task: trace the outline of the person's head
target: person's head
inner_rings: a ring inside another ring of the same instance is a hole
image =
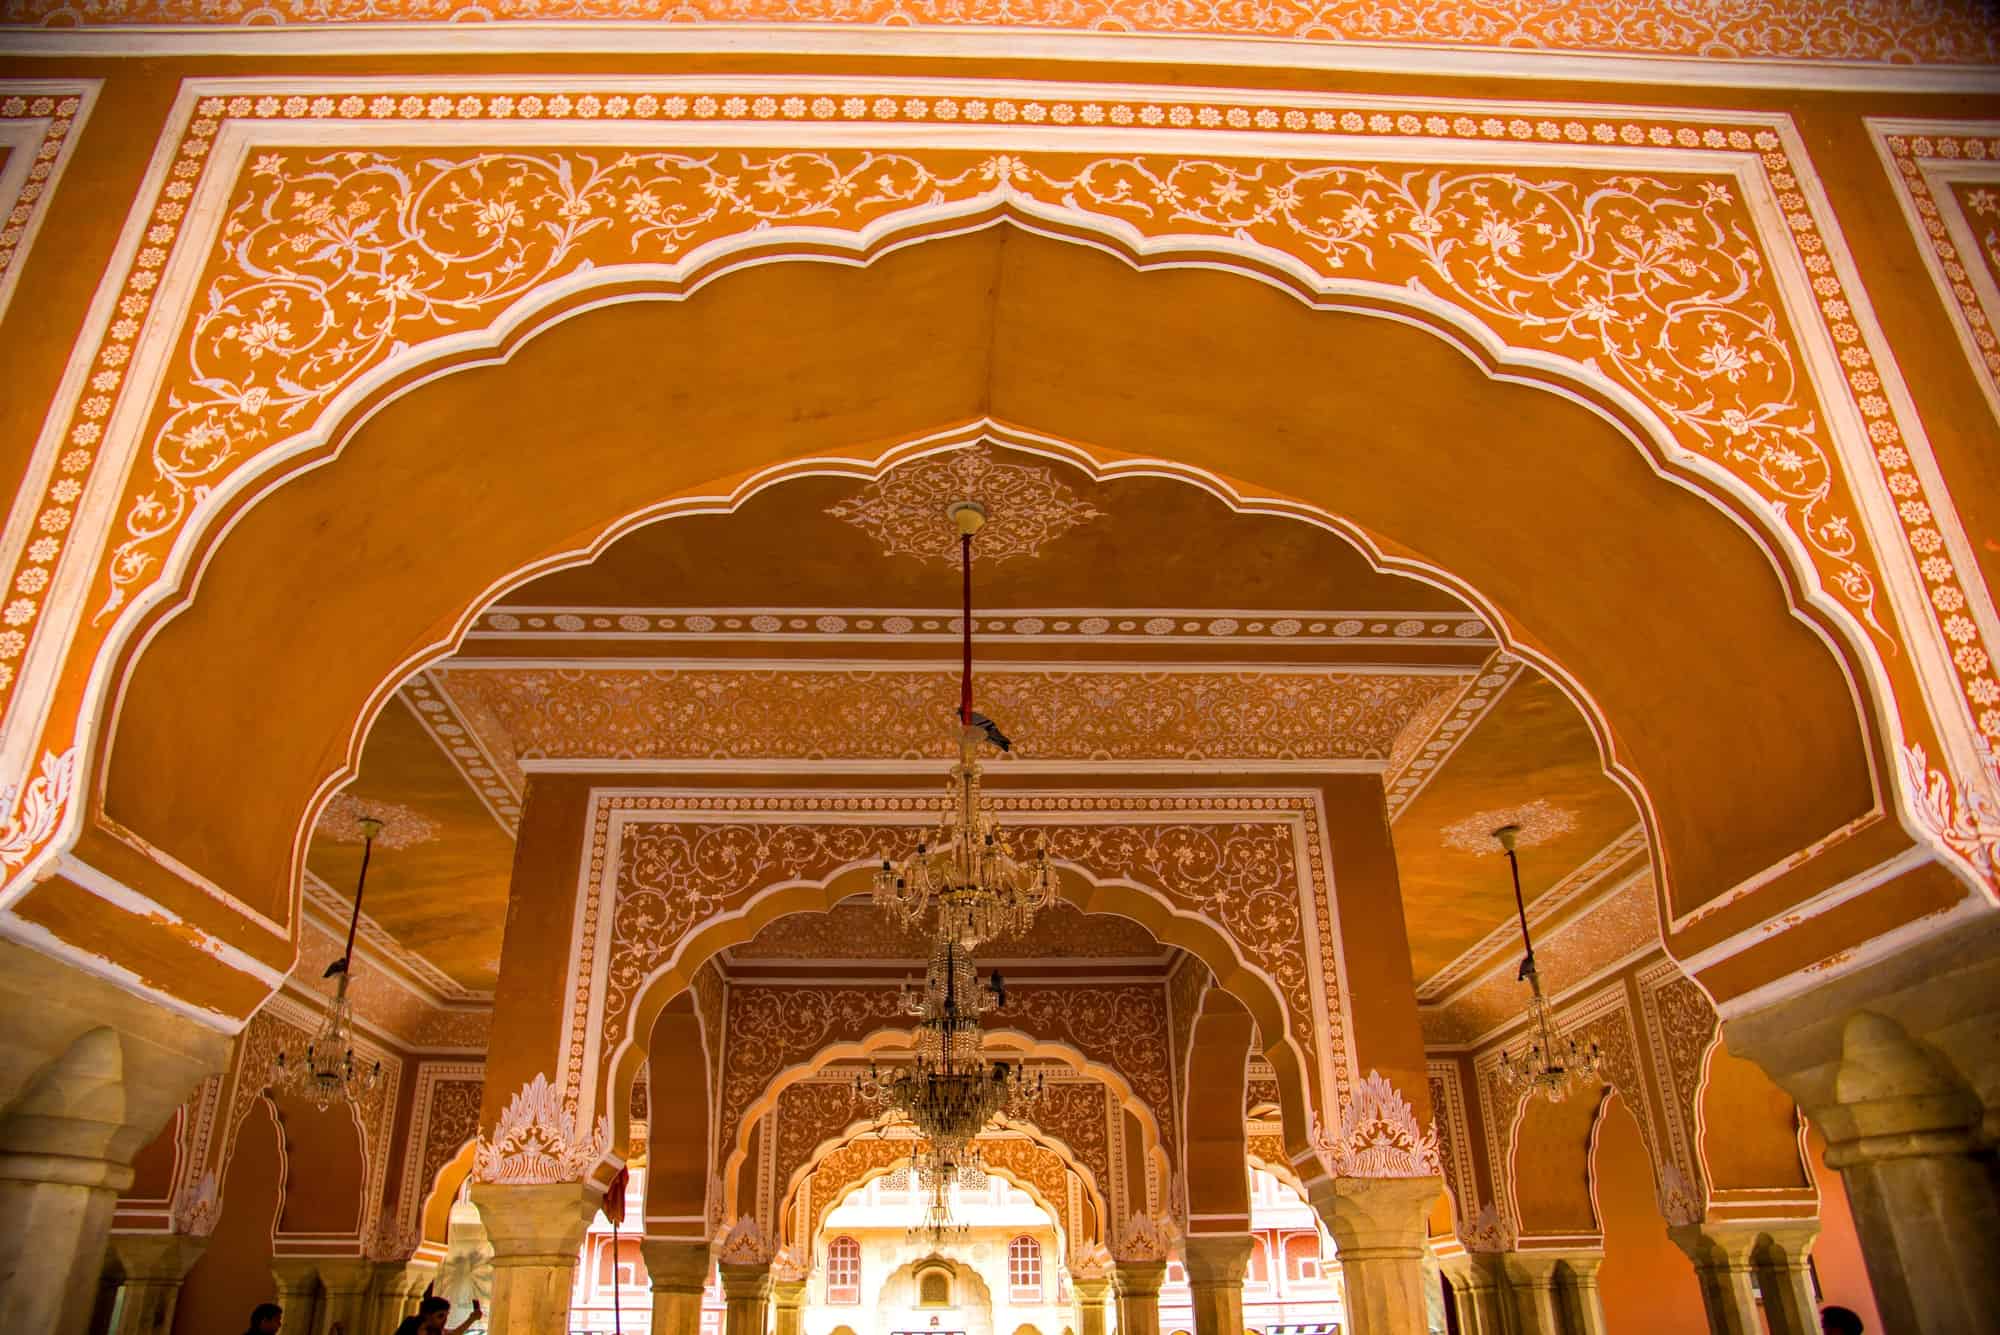
[[[421,1301],[418,1311],[422,1330],[432,1334],[443,1331],[451,1306],[449,1300],[436,1296],[428,1296]]]
[[[281,1307],[272,1303],[265,1303],[257,1306],[252,1312],[250,1322],[250,1330],[261,1335],[276,1335],[280,1328],[283,1314]]]
[[[1821,1325],[1824,1335],[1864,1335],[1864,1326],[1860,1317],[1853,1310],[1831,1304],[1820,1311]]]

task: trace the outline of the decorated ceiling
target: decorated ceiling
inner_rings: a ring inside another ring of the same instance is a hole
[[[733,513],[671,519],[626,535],[593,560],[512,590],[477,619],[457,654],[405,683],[372,726],[357,778],[332,801],[314,833],[308,871],[344,896],[358,862],[351,822],[365,808],[388,820],[368,889],[367,915],[402,946],[471,991],[494,987],[521,803],[535,772],[645,770],[726,786],[773,766],[829,787],[853,787],[858,764],[920,777],[949,752],[956,684],[958,569],[942,507],[969,494],[992,511],[975,563],[980,706],[1006,725],[1016,749],[988,767],[992,787],[1055,773],[1139,789],[1166,771],[1227,785],[1241,775],[1369,769],[1383,774],[1405,906],[1412,972],[1427,1003],[1447,1003],[1513,960],[1511,885],[1490,830],[1520,824],[1524,891],[1545,931],[1560,935],[1647,865],[1637,811],[1604,772],[1589,726],[1556,686],[1502,651],[1481,618],[1438,588],[1378,570],[1338,535],[1291,519],[1240,515],[1209,493],[1159,477],[1098,481],[1071,464],[991,444],[912,459],[874,482],[815,476],[764,490]],[[851,971],[918,958],[915,944],[861,899],[828,912],[780,919],[724,958],[731,969]],[[1062,907],[1000,953],[1057,966],[1161,968],[1172,954],[1135,922]]]

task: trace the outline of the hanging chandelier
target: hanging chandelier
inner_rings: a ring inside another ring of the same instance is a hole
[[[918,1018],[915,1056],[909,1065],[884,1069],[873,1063],[854,1079],[857,1095],[885,1117],[899,1116],[910,1123],[927,1144],[915,1154],[921,1186],[934,1191],[945,1189],[965,1169],[977,1165],[971,1141],[998,1116],[1019,1115],[1041,1094],[1045,1078],[1039,1071],[1030,1076],[1020,1064],[984,1059],[981,1014],[1005,1008],[1005,980],[996,972],[983,987],[977,980],[974,962],[949,935],[935,942],[921,993],[904,988],[904,1010]]]
[[[291,1059],[281,1046],[274,1057],[269,1084],[274,1092],[296,1096],[312,1103],[319,1112],[340,1101],[356,1103],[379,1082],[381,1071],[380,1060],[367,1064],[354,1050],[352,1013],[348,993],[354,944],[373,841],[384,825],[373,817],[362,817],[359,822],[364,838],[363,856],[344,954],[327,967],[323,977],[338,977],[336,989],[316,1034],[308,1041],[301,1059]]]
[[[1585,1044],[1574,1035],[1562,1036],[1542,989],[1532,947],[1521,888],[1516,845],[1519,826],[1509,824],[1493,832],[1493,837],[1499,842],[1509,862],[1525,954],[1517,976],[1530,984],[1531,996],[1527,1009],[1528,1043],[1519,1055],[1503,1048],[1499,1066],[1500,1082],[1511,1092],[1524,1092],[1528,1098],[1539,1095],[1552,1103],[1562,1102],[1573,1084],[1595,1078],[1602,1054],[1596,1041]]]
[[[926,1246],[933,1250],[967,1240],[971,1231],[970,1223],[955,1221],[951,1213],[949,1196],[950,1186],[948,1182],[938,1184],[930,1188],[930,1199],[921,1222],[906,1230],[906,1240],[912,1244]]]
[[[994,722],[972,709],[972,539],[985,522],[986,512],[977,502],[959,501],[946,510],[959,532],[963,593],[962,629],[963,659],[958,736],[959,758],[949,774],[945,803],[936,828],[918,840],[914,853],[899,862],[885,858],[874,878],[873,899],[907,929],[935,914],[934,934],[968,950],[994,938],[1028,929],[1038,912],[1056,898],[1056,880],[1043,835],[1028,856],[1019,856],[983,798],[978,750],[982,742],[1010,751],[1011,743]]]

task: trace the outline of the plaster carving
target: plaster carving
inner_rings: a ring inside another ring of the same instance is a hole
[[[1435,1122],[1428,1128],[1418,1125],[1412,1106],[1386,1078],[1372,1068],[1355,1088],[1337,1137],[1327,1137],[1319,1126],[1315,1113],[1312,1127],[1314,1147],[1330,1175],[1357,1177],[1414,1177],[1444,1174]]]
[[[779,673],[721,665],[574,669],[460,666],[433,672],[457,700],[475,704],[501,731],[489,748],[505,746],[524,759],[814,759],[830,755],[876,759],[947,758],[953,743],[936,720],[950,717],[958,690],[955,674],[944,670],[888,668],[870,663],[853,669],[802,667]],[[1378,758],[1386,755],[1409,716],[1426,701],[1458,684],[1455,675],[1324,671],[1307,676],[1245,669],[1203,673],[989,667],[981,673],[981,703],[1006,721],[1026,759]]]
[[[1670,1162],[1662,1167],[1659,1194],[1662,1211],[1669,1225],[1684,1226],[1699,1223],[1704,1215],[1700,1192],[1689,1183],[1677,1165]]]
[[[1930,767],[1924,747],[1912,744],[1904,750],[1905,773],[1916,802],[1916,813],[1924,828],[1935,838],[1961,856],[1977,870],[1990,891],[2000,895],[2000,800],[1993,795],[2000,790],[2000,763],[1989,750],[1984,758],[1984,773],[1976,778],[1961,775],[1955,777]],[[2000,711],[1993,711],[1993,717],[2000,721]]]
[[[395,1216],[400,1232],[420,1238],[423,1199],[434,1189],[443,1168],[471,1141],[477,1140],[483,1093],[484,1063],[444,1063],[424,1060],[417,1071]]]
[[[1440,1131],[1441,1167],[1454,1209],[1455,1229],[1463,1241],[1482,1200],[1490,1194],[1479,1181],[1473,1157],[1464,1101],[1456,1063],[1451,1061],[1431,1061],[1427,1065],[1431,1104],[1435,1123]]]
[[[732,960],[927,960],[931,940],[919,926],[903,924],[872,903],[850,899],[823,913],[797,913],[773,921],[748,942],[730,947]],[[1159,958],[1167,950],[1136,922],[1111,914],[1086,914],[1060,899],[1042,910],[1025,933],[1013,933],[995,946],[1003,958],[1033,959],[1064,958]]]
[[[72,130],[86,112],[94,90],[90,84],[70,81],[0,80],[0,161],[16,154],[31,160],[16,192],[0,199],[0,273],[0,313],[6,309],[25,256],[68,159]]]
[[[1634,0],[1598,0],[1554,10],[1533,0],[1488,0],[1466,5],[1434,0],[1393,0],[1356,8],[1289,4],[1252,8],[1158,8],[1133,0],[1096,0],[1080,5],[1048,0],[955,4],[942,0],[869,0],[845,6],[829,0],[695,0],[667,11],[644,0],[526,0],[504,12],[509,21],[723,24],[854,25],[1041,29],[1302,40],[1333,45],[1415,45],[1502,52],[1553,51],[1629,56],[1676,56],[1708,59],[1805,60],[1982,65],[2000,60],[1994,36],[1974,4],[1946,3],[1848,9],[1795,0],[1760,0],[1739,9],[1661,8]],[[126,25],[333,25],[358,22],[435,23],[492,18],[472,0],[286,0],[272,7],[245,0],[114,0],[81,8],[56,0],[7,0],[0,12],[8,23],[112,27]]]
[[[826,512],[868,533],[887,557],[908,556],[957,568],[961,565],[957,533],[938,519],[955,500],[974,499],[987,506],[987,524],[981,531],[974,558],[997,565],[1018,557],[1036,558],[1044,545],[1103,514],[1096,506],[1080,498],[1047,467],[995,459],[989,447],[980,447],[924,457],[896,466]]]
[[[602,1117],[597,1128],[587,1136],[579,1134],[572,1116],[562,1106],[559,1090],[541,1073],[512,1097],[496,1122],[491,1139],[481,1134],[475,1151],[474,1174],[478,1181],[505,1184],[554,1184],[585,1181],[608,1149],[610,1139],[609,1116]]]
[[[1707,1176],[1694,1139],[1700,1120],[1698,1106],[1708,1054],[1718,1040],[1720,1020],[1703,991],[1669,959],[1639,973],[1637,979],[1647,1039],[1647,1053],[1661,1090],[1667,1144],[1660,1191],[1662,1208],[1670,1214],[1678,1208],[1698,1218],[1705,1213]]]
[[[770,1264],[774,1255],[773,1248],[754,1216],[746,1215],[740,1217],[729,1227],[717,1249],[717,1260],[723,1264],[756,1266]]]
[[[190,1236],[205,1238],[211,1235],[219,1217],[218,1185],[214,1171],[204,1173],[182,1200],[177,1198],[172,1211],[174,1232]]]
[[[4,829],[0,829],[0,864],[11,870],[21,864],[49,838],[67,807],[75,775],[77,749],[72,747],[60,754],[45,753],[37,776],[29,783],[16,808],[17,788],[11,784],[0,790],[0,812],[11,812]]]
[[[1167,1260],[1171,1240],[1168,1231],[1144,1211],[1131,1215],[1120,1232],[1112,1252],[1117,1262],[1156,1262]]]
[[[1515,1232],[1507,1220],[1503,1218],[1494,1205],[1489,1203],[1482,1208],[1461,1238],[1468,1251],[1483,1253],[1502,1253],[1514,1250]]]
[[[1524,849],[1545,843],[1574,829],[1577,817],[1573,810],[1554,806],[1544,799],[1536,799],[1520,806],[1480,811],[1442,828],[1441,839],[1447,847],[1475,856],[1495,856],[1502,850],[1493,836],[1493,831],[1509,824],[1518,826],[1517,844]]]
[[[335,844],[360,844],[365,841],[360,822],[365,816],[381,821],[382,827],[375,840],[376,845],[385,849],[402,849],[437,841],[442,827],[437,821],[404,804],[375,798],[365,798],[348,790],[341,790],[329,799],[315,826],[315,837]]]

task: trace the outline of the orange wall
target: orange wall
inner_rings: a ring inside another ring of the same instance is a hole
[[[1690,1261],[1669,1238],[1655,1198],[1649,1155],[1636,1122],[1621,1099],[1613,1094],[1604,1111],[1591,1163],[1606,1254],[1599,1279],[1607,1326],[1614,1332],[1644,1332],[1648,1335],[1699,1335],[1709,1328]]]
[[[1841,1175],[1825,1165],[1825,1141],[1816,1128],[1808,1127],[1808,1147],[1811,1170],[1819,1187],[1822,1231],[1812,1253],[1824,1303],[1849,1307],[1861,1316],[1866,1331],[1875,1332],[1883,1329],[1875,1304]]]
[[[275,1301],[275,1286],[270,1269],[273,1230],[281,1199],[284,1165],[277,1126],[268,1103],[260,1100],[244,1121],[224,1183],[221,1214],[206,1250],[186,1279],[175,1314],[174,1335],[232,1335],[247,1328],[250,1311],[260,1302]]]

